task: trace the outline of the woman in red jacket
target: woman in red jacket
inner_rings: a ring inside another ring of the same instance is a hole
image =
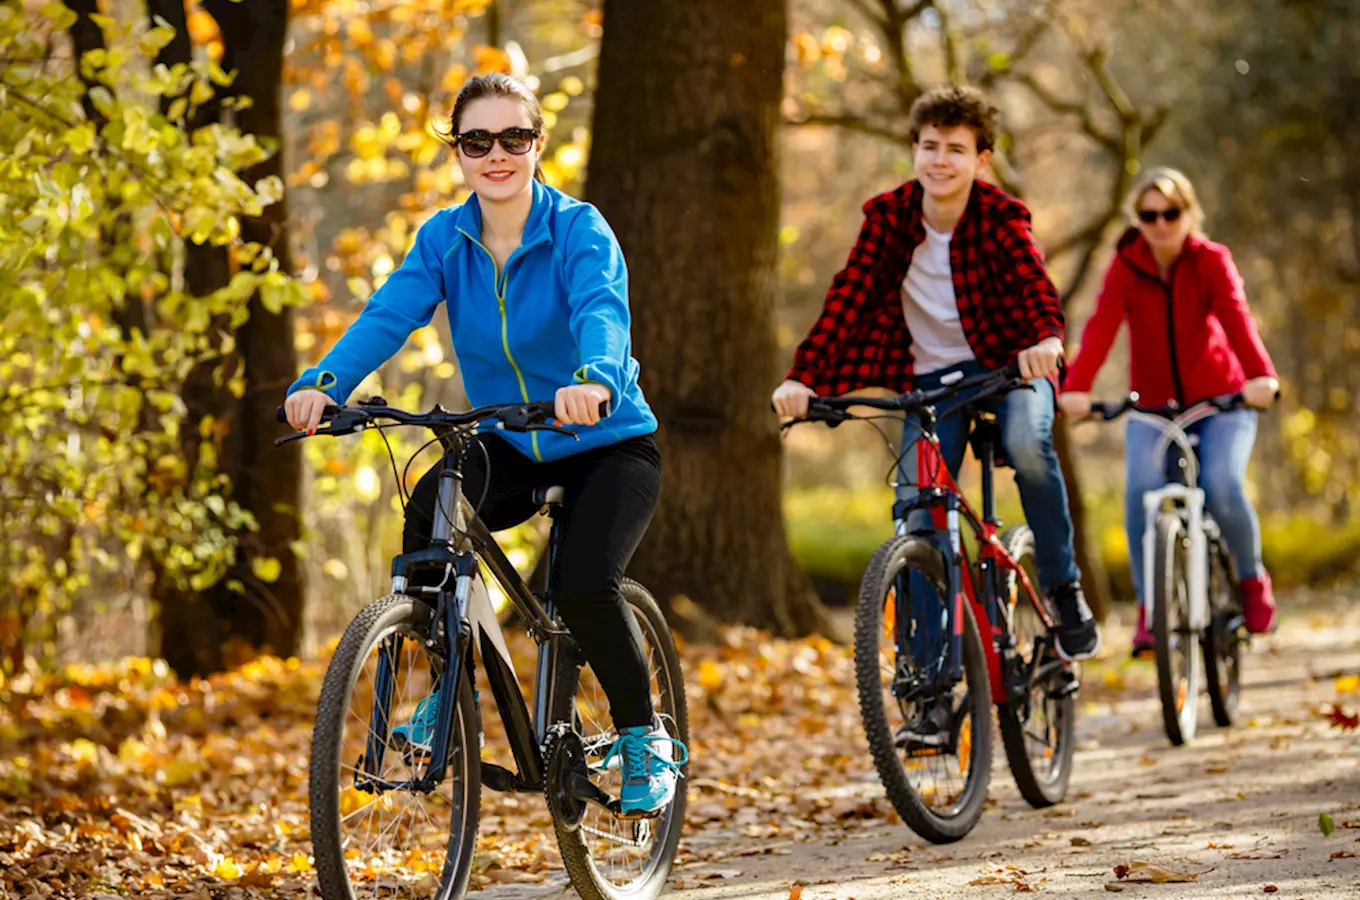
[[[1085,327],[1079,353],[1071,368],[1058,404],[1076,418],[1090,413],[1089,390],[1122,323],[1130,330],[1130,386],[1149,407],[1177,403],[1184,407],[1217,395],[1242,391],[1249,407],[1269,407],[1278,391],[1278,379],[1246,302],[1242,280],[1227,248],[1206,239],[1200,231],[1202,212],[1188,178],[1176,170],[1157,167],[1140,178],[1129,195],[1134,224],[1119,240],[1117,254],[1106,275],[1095,311]],[[1274,624],[1275,605],[1269,576],[1262,564],[1259,522],[1245,491],[1245,475],[1258,424],[1255,408],[1213,415],[1188,429],[1199,435],[1200,481],[1208,506],[1235,560],[1246,627],[1253,633],[1267,632]],[[1160,433],[1147,423],[1129,420],[1126,433],[1126,525],[1133,579],[1141,610],[1143,565],[1144,493],[1165,484],[1163,461],[1153,458]],[[1151,649],[1153,641],[1140,616],[1133,649],[1136,656]]]

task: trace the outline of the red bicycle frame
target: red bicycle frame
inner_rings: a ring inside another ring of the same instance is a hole
[[[1006,550],[997,536],[1000,524],[994,509],[995,446],[1000,437],[994,417],[980,412],[974,445],[982,467],[982,517],[977,515],[945,464],[931,413],[924,409],[916,414],[922,425],[921,435],[915,443],[917,497],[895,507],[899,534],[906,531],[906,514],[912,509],[928,509],[933,527],[947,536],[945,551],[951,627],[948,670],[952,679],[962,677],[963,603],[970,603],[980,631],[986,623],[983,646],[995,702],[1000,703],[1010,696],[1001,664],[1002,640],[1009,640],[1009,629],[1003,627],[999,578],[1007,571],[1015,574],[1005,614],[1012,615],[1020,590],[1027,591],[1047,630],[1055,624],[1024,569]],[[962,539],[960,515],[966,518],[979,544],[979,559],[976,574]]]

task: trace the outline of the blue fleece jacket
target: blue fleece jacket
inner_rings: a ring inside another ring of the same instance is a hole
[[[574,426],[580,440],[548,432],[525,434],[499,432],[527,456],[538,461],[552,460],[656,431],[657,421],[638,385],[639,365],[631,355],[626,263],[612,230],[596,208],[535,181],[532,208],[519,246],[499,272],[491,254],[481,242],[481,211],[475,194],[460,206],[440,211],[423,225],[401,267],[374,293],[358,318],[316,367],[310,368],[288,389],[319,388],[343,404],[360,381],[399,351],[412,331],[429,324],[440,301],[446,301],[454,349],[462,371],[466,393],[472,406],[552,400],[560,387],[587,381],[606,385],[611,395],[611,414],[595,426]]]

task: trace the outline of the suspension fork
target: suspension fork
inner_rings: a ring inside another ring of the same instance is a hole
[[[399,670],[401,648],[405,638],[399,633],[385,638],[379,653],[370,718],[370,725],[362,764],[354,775],[357,789],[371,791],[372,780],[381,776],[386,745],[389,736],[391,691]]]
[[[415,784],[416,790],[433,791],[443,779],[447,768],[449,747],[456,710],[460,679],[464,674],[471,633],[467,612],[472,580],[476,570],[476,556],[469,550],[458,554],[454,561],[455,587],[451,603],[443,602],[444,624],[448,654],[439,686],[435,729],[427,771]]]

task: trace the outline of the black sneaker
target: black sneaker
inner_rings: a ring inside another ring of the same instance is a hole
[[[1099,649],[1101,641],[1098,626],[1086,601],[1079,582],[1070,582],[1056,586],[1048,594],[1056,606],[1059,616],[1059,621],[1055,629],[1056,647],[1059,656],[1069,661],[1089,659],[1094,656]]]
[[[913,757],[937,755],[950,749],[952,741],[952,718],[947,703],[932,699],[924,702],[913,722],[906,723],[897,730],[894,740],[895,747]]]

